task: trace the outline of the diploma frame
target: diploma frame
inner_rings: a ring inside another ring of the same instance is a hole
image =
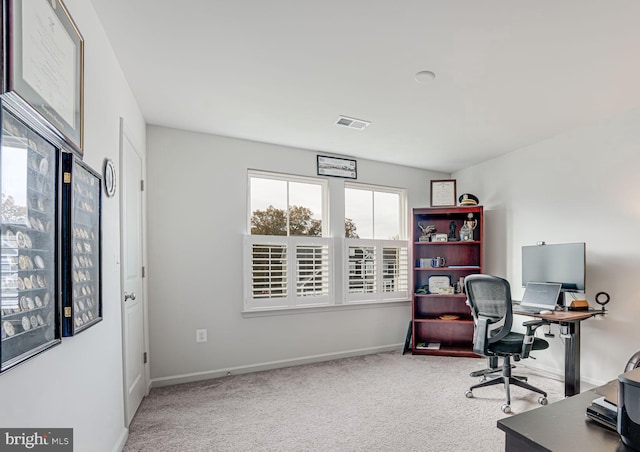
[[[2,98],[24,110],[27,116],[39,122],[70,146],[82,159],[84,140],[84,40],[62,0],[1,0],[3,21],[2,46],[3,57],[2,78]]]
[[[431,207],[445,207],[456,206],[456,180],[431,180],[431,188],[430,192],[431,196]]]

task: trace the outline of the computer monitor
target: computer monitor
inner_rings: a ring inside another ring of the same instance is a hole
[[[583,241],[578,243],[552,244],[546,244],[527,246],[522,246],[522,282],[523,288],[529,282],[561,283],[563,292],[585,292],[586,258],[586,245]]]

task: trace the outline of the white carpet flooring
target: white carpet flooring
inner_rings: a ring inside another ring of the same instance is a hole
[[[486,359],[402,355],[399,351],[331,361],[153,389],[143,402],[131,425],[124,452],[145,451],[163,452],[168,451],[286,451],[350,452],[363,451],[453,451],[496,452],[504,450],[504,433],[496,427],[496,421],[507,416],[500,410],[505,398],[502,385],[474,390],[474,398],[465,398],[465,390],[480,379],[468,377],[470,372],[485,367]],[[539,375],[519,365],[514,373],[528,376],[530,383],[548,392],[549,403],[562,399],[563,382]],[[511,386],[512,415],[539,407],[537,394]]]

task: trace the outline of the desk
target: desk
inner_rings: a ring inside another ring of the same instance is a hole
[[[617,384],[615,380],[606,385],[563,400],[497,421],[497,427],[505,432],[505,452],[512,452],[551,451],[556,452],[604,452],[608,451],[619,452],[633,451],[623,444],[617,432],[606,428],[586,417],[586,409],[593,400],[605,394],[607,386]]]
[[[552,323],[559,324],[569,336],[565,340],[565,361],[564,366],[565,398],[580,393],[580,322],[586,319],[599,315],[603,315],[606,311],[591,309],[587,311],[579,311],[557,310],[550,314],[534,314],[526,312],[518,311],[518,305],[513,305],[513,313],[543,319]]]

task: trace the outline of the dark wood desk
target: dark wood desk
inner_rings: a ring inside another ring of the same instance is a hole
[[[552,323],[560,324],[561,330],[567,335],[565,341],[565,356],[564,371],[565,397],[569,397],[580,393],[580,345],[581,341],[580,322],[586,319],[599,315],[604,315],[606,311],[591,309],[587,311],[579,311],[557,310],[550,314],[533,314],[526,312],[518,311],[518,305],[513,304],[513,314],[524,315],[543,319]]]
[[[556,452],[605,452],[609,451],[622,452],[633,451],[622,443],[617,432],[602,426],[586,417],[586,409],[591,403],[595,399],[606,393],[606,386],[615,385],[617,381],[613,381],[604,386],[596,388],[563,400],[513,416],[497,421],[497,427],[505,432],[505,452],[512,452],[551,451]]]

